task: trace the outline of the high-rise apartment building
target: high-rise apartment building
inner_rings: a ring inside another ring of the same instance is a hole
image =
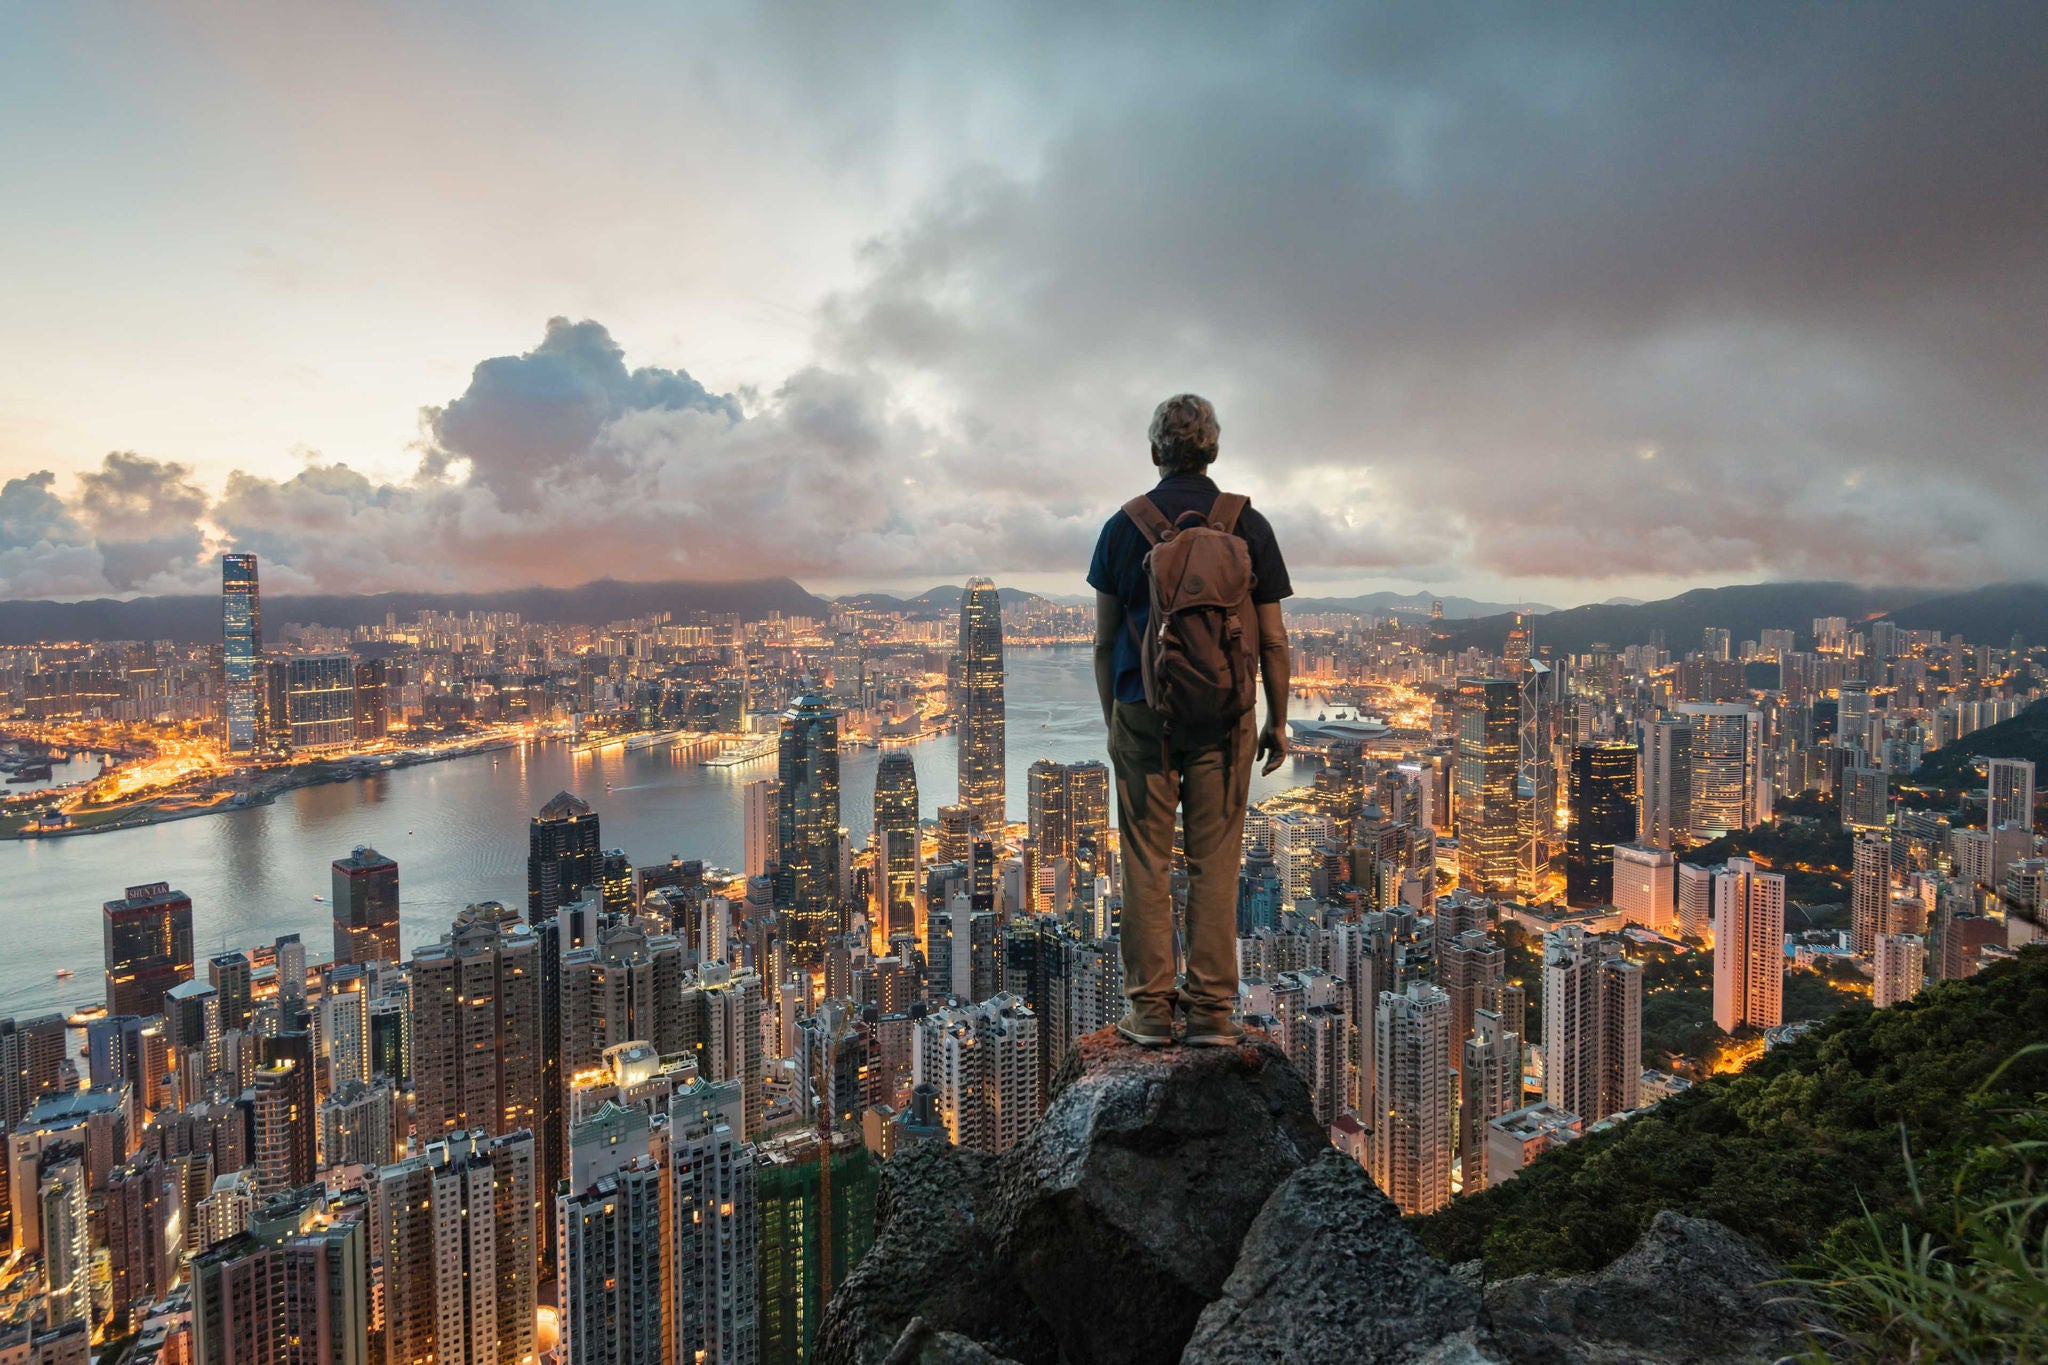
[[[1784,968],[1785,880],[1783,875],[1763,872],[1749,859],[1732,859],[1712,876],[1714,952],[1713,1000],[1715,1024],[1729,1034],[1742,1027],[1771,1028],[1781,1024]]]
[[[637,921],[612,923],[598,930],[595,942],[563,953],[560,969],[560,1063],[565,1074],[572,1076],[600,1068],[605,1050],[631,1042],[649,1043],[661,1056],[689,1051],[696,1038],[685,989],[689,976],[684,945],[675,935],[648,934]]]
[[[252,756],[263,742],[265,726],[264,707],[265,696],[261,654],[262,634],[257,555],[232,553],[222,555],[223,694],[224,698],[222,749],[230,757]]]
[[[22,1019],[0,1018],[0,1128],[12,1133],[21,1118],[38,1100],[60,1087],[66,1055],[66,1021],[64,1015],[54,1013]]]
[[[537,1248],[535,1239],[537,1163],[533,1133],[521,1130],[495,1137],[472,1131],[451,1133],[427,1143],[421,1154],[379,1169],[368,1185],[372,1255],[381,1270],[382,1356],[387,1365],[531,1365],[536,1360]]]
[[[953,1144],[998,1153],[1020,1142],[1037,1121],[1043,1105],[1038,1051],[1041,1045],[1040,1021],[1022,998],[1002,992],[974,1005],[959,1005],[934,1011],[918,1024],[913,1035],[912,1085],[931,1085],[937,1094],[937,1113]]]
[[[600,819],[588,804],[565,790],[546,803],[530,822],[528,872],[528,919],[535,924],[554,917],[558,910],[599,879]]]
[[[389,713],[392,667],[385,659],[369,659],[356,662],[354,666],[353,691],[353,737],[358,744],[385,739],[389,732]]]
[[[699,1075],[711,1081],[735,1081],[743,1087],[744,1102],[739,1137],[750,1142],[765,1120],[766,1102],[762,1021],[766,1011],[766,998],[760,976],[750,971],[735,972],[722,963],[700,964],[695,985],[686,990],[685,1007],[692,1017],[690,1028],[701,1049],[697,1054]]]
[[[108,1014],[146,1016],[164,1013],[164,995],[173,987],[194,979],[194,948],[191,899],[161,882],[128,887],[124,897],[103,904],[103,957]]]
[[[1640,1102],[1642,967],[1622,956],[1618,941],[1568,926],[1543,936],[1544,1100],[1558,1108],[1578,1115],[1588,1123],[1637,1107]]]
[[[200,1253],[192,1262],[192,1361],[203,1362],[263,1362],[350,1365],[367,1360],[371,1296],[366,1209],[361,1195],[331,1196],[322,1186],[312,1185],[290,1191],[253,1209],[246,1229]],[[422,1260],[433,1266],[433,1249],[421,1247]]]
[[[822,696],[800,696],[781,719],[778,752],[779,810],[778,814],[777,907],[788,925],[787,939],[806,960],[820,956],[829,937],[840,931],[839,852],[840,804],[838,734],[838,714]]]
[[[1574,749],[1569,779],[1570,818],[1566,853],[1567,903],[1576,906],[1599,906],[1613,903],[1614,848],[1633,841],[1637,835],[1639,750],[1633,743],[1588,742]]]
[[[1454,1151],[1452,1080],[1454,1045],[1451,1035],[1450,999],[1442,989],[1414,981],[1401,993],[1381,992],[1373,1015],[1373,1098],[1370,1172],[1374,1180],[1405,1214],[1432,1213],[1449,1202]]]
[[[1873,1006],[1881,1009],[1909,1000],[1919,993],[1925,982],[1926,959],[1925,938],[1916,934],[1886,933],[1878,936],[1874,949]]]
[[[998,590],[987,577],[970,577],[961,598],[958,641],[961,696],[958,706],[958,787],[961,803],[969,808],[974,827],[986,837],[999,838],[1006,819],[1006,738],[1002,612]]]
[[[332,899],[334,959],[337,963],[400,962],[399,864],[368,846],[357,846],[349,856],[332,863]]]
[[[1499,1012],[1483,1009],[1475,1011],[1472,1032],[1463,1042],[1459,1090],[1460,1105],[1459,1134],[1463,1189],[1467,1194],[1485,1189],[1488,1184],[1485,1162],[1487,1125],[1491,1120],[1520,1108],[1522,1095],[1522,1038],[1507,1028]]]
[[[1513,679],[1466,677],[1457,683],[1454,798],[1461,884],[1475,891],[1513,890],[1519,879],[1519,812],[1517,795],[1520,760],[1521,693]]]
[[[899,749],[884,754],[877,766],[874,799],[874,819],[879,855],[879,896],[884,937],[916,932],[916,901],[920,871],[920,836],[918,822],[918,789],[915,765],[909,752]]]
[[[1482,930],[1464,930],[1439,949],[1437,979],[1449,998],[1453,1044],[1462,1043],[1473,1027],[1476,1014],[1482,1007],[1497,1007],[1500,990],[1505,980],[1505,951],[1500,942]]]
[[[1851,948],[1859,957],[1870,958],[1875,952],[1878,938],[1885,932],[1891,899],[1891,842],[1881,833],[1867,832],[1857,836],[1854,842],[1851,891]]]
[[[669,1153],[673,1292],[670,1299],[676,1361],[757,1365],[760,1349],[758,1279],[760,1275],[756,1152],[726,1116],[699,1111],[681,1098],[671,1106]]]
[[[417,948],[412,956],[414,1125],[422,1143],[475,1131],[496,1135],[535,1133],[542,1171],[548,1169],[543,1130],[542,961],[544,950],[541,934],[497,905],[466,908],[442,942]]]
[[[1757,820],[1759,796],[1760,713],[1740,704],[1686,702],[1675,708],[1692,729],[1689,834],[1696,841],[1707,841],[1747,828]]]

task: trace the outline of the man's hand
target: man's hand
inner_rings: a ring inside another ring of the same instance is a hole
[[[1262,775],[1270,775],[1278,770],[1289,751],[1283,725],[1276,721],[1269,721],[1260,732],[1254,758],[1264,757],[1265,761],[1261,771]]]

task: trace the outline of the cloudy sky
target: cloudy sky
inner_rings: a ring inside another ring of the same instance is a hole
[[[663,5],[10,7],[0,63],[0,596],[77,596],[204,589],[224,547],[262,553],[267,587],[334,591],[788,573],[815,588],[921,587],[976,571],[1047,590],[1076,590],[1100,520],[1146,480],[1143,424],[1160,396],[1190,388],[1218,402],[1225,440],[1217,475],[1269,511],[1305,589],[1417,588],[1563,603],[1776,577],[1964,584],[2048,575],[2048,5],[1193,6]]]

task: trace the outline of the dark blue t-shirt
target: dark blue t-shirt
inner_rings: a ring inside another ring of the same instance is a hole
[[[1133,703],[1144,702],[1141,665],[1133,639],[1133,630],[1141,636],[1149,615],[1149,592],[1142,563],[1151,543],[1121,507],[1103,526],[1087,577],[1091,588],[1120,598],[1131,625],[1119,633],[1115,646],[1116,700]],[[1248,504],[1237,521],[1236,532],[1247,544],[1254,581],[1251,598],[1255,604],[1276,603],[1293,594],[1286,567],[1269,522]],[[1207,516],[1220,492],[1218,485],[1203,474],[1181,474],[1164,477],[1148,496],[1171,523],[1191,511]]]

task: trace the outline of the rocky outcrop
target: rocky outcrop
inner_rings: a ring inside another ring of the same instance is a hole
[[[1775,1359],[1804,1345],[1798,1317],[1771,1286],[1781,1273],[1725,1227],[1664,1213],[1631,1251],[1598,1274],[1566,1279],[1520,1278],[1482,1287],[1475,1266],[1450,1269],[1429,1256],[1359,1165],[1329,1148],[1301,1081],[1270,1042],[1254,1039],[1236,1048],[1140,1050],[1105,1031],[1081,1040],[1064,1065],[1044,1120],[1020,1146],[1000,1156],[926,1146],[897,1155],[883,1169],[876,1240],[826,1309],[812,1359],[822,1365],[1255,1365],[1395,1365],[1603,1365],[1618,1361],[1715,1363]]]
[[[1474,1359],[1481,1359],[1480,1291],[1432,1258],[1402,1223],[1399,1212],[1353,1159],[1328,1148],[1274,1192],[1247,1235],[1221,1295],[1206,1307],[1182,1358],[1186,1365],[1248,1365],[1285,1360],[1300,1365],[1357,1365],[1418,1359],[1418,1353],[1464,1333]]]
[[[1736,1234],[1720,1224],[1667,1211],[1660,1213],[1631,1250],[1597,1273],[1560,1279],[1526,1275],[1488,1285],[1484,1303],[1496,1340],[1512,1365],[1737,1365],[1775,1361],[1807,1348],[1809,1316],[1780,1283],[1784,1272]]]
[[[992,1232],[990,1212],[999,1179],[998,1158],[978,1151],[928,1143],[905,1150],[883,1166],[876,1198],[876,1240],[839,1288],[823,1316],[812,1358],[814,1365],[872,1365],[889,1358],[915,1320],[923,1336],[949,1332],[986,1346],[994,1356],[1048,1362],[1057,1353],[1049,1330],[1010,1277]]]
[[[1068,1365],[1172,1365],[1206,1305],[1224,1289],[1240,1243],[1274,1190],[1329,1145],[1300,1078],[1272,1045],[1254,1040],[1233,1048],[1145,1050],[1104,1032],[1082,1040],[1068,1059],[1047,1114],[1025,1143],[1004,1158],[998,1230],[1014,1279],[1050,1326]]]

